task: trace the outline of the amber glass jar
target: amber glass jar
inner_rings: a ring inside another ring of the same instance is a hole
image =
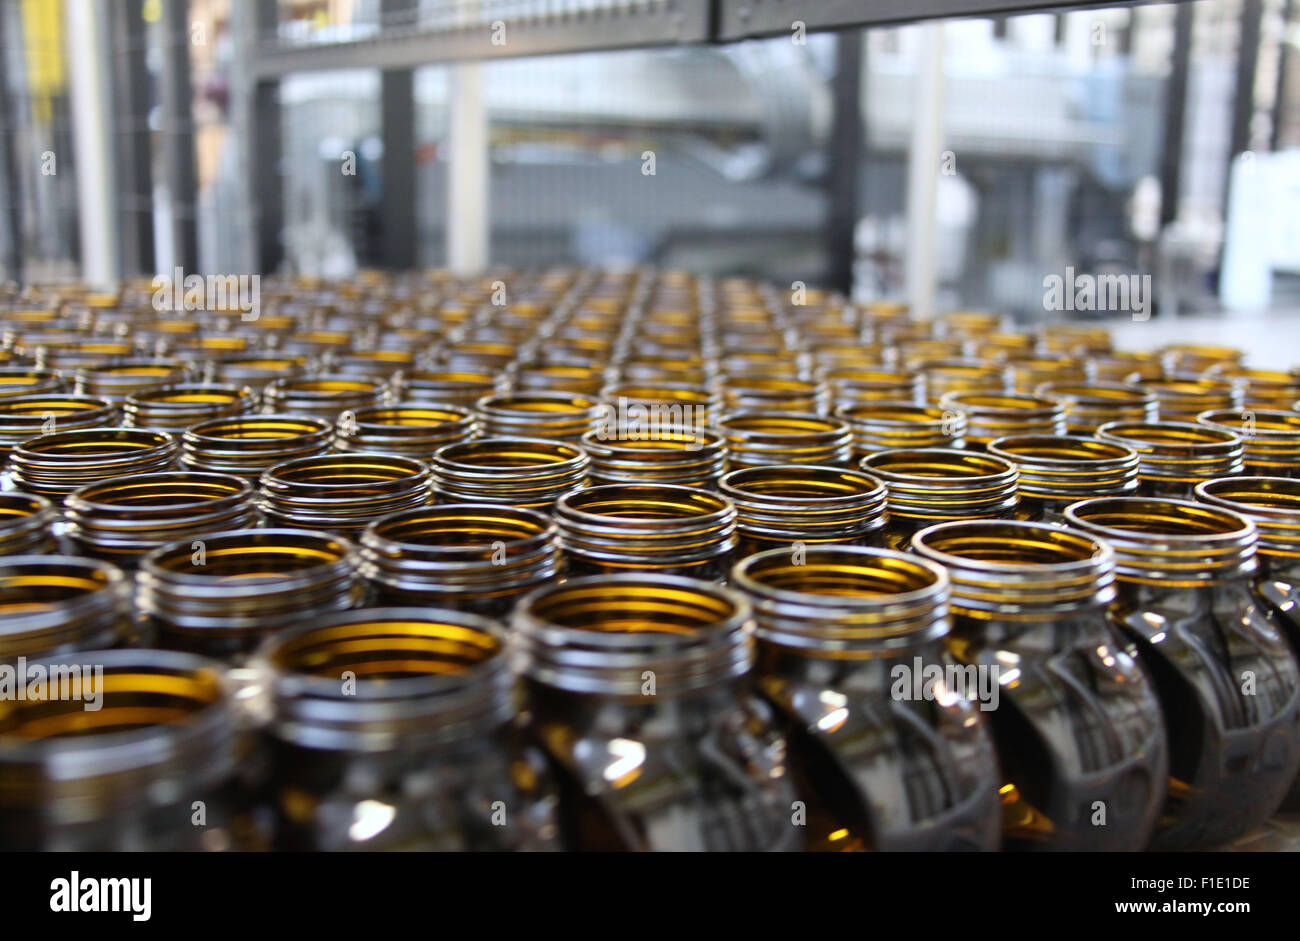
[[[330,450],[332,427],[326,419],[285,415],[265,415],[213,420],[196,424],[183,434],[180,465],[187,470],[216,472],[257,480],[263,471],[286,460],[324,454]]]
[[[118,410],[107,399],[85,396],[63,395],[39,395],[0,398],[0,462],[7,457],[12,448],[32,438],[55,432],[117,425],[119,417]]]
[[[556,441],[527,438],[481,438],[476,440],[442,448],[435,455],[432,463],[436,499],[440,503],[485,502],[548,510],[560,496],[586,486],[589,458],[579,446]]]
[[[1037,387],[1045,383],[1059,382],[1064,383],[1086,383],[1089,377],[1089,368],[1086,361],[1071,356],[1018,356],[1010,358],[1006,361],[1012,372],[1012,391],[1027,395],[1035,394]]]
[[[1225,380],[1176,375],[1157,379],[1142,379],[1132,384],[1135,388],[1152,392],[1157,396],[1160,420],[1166,422],[1194,422],[1198,414],[1206,410],[1237,409],[1242,407],[1244,395],[1241,387]]]
[[[1164,706],[1170,746],[1169,794],[1152,848],[1164,850],[1217,848],[1247,833],[1272,815],[1290,788],[1300,764],[1300,665],[1269,611],[1254,590],[1258,530],[1248,519],[1225,509],[1185,501],[1138,498],[1103,498],[1079,502],[1066,510],[1067,523],[1107,541],[1118,555],[1119,594],[1111,608],[1111,619],[1150,670]]]
[[[740,374],[730,373],[721,378],[722,404],[725,412],[762,411],[826,414],[830,403],[830,389],[826,383],[807,379],[776,376],[764,373],[752,374],[746,373]]]
[[[739,557],[779,546],[789,551],[795,544],[837,543],[855,545],[878,545],[885,523],[886,488],[880,481],[861,472],[847,469],[804,465],[776,465],[732,471],[723,477],[718,488],[738,509]]]
[[[359,559],[351,542],[333,535],[297,529],[248,529],[205,536],[202,540],[184,540],[159,547],[142,559],[136,579],[136,606],[156,634],[158,646],[195,652],[239,662],[271,633],[325,613],[352,608],[365,602],[365,587],[358,574]]]
[[[987,674],[989,688],[996,684],[1000,698],[990,713],[1002,771],[1003,833],[1007,849],[1137,851],[1145,847],[1158,819],[1168,770],[1168,747],[1155,684],[1122,644],[1106,617],[1107,606],[1115,597],[1115,554],[1105,542],[1081,532],[1049,524],[982,520],[938,524],[915,534],[913,551],[946,568],[953,585],[953,627],[948,646],[958,662]]]
[[[340,452],[356,451],[401,454],[427,461],[442,447],[470,440],[477,433],[478,423],[473,412],[460,406],[407,403],[390,406],[372,406],[345,413],[334,423],[334,448]]]
[[[924,378],[924,401],[936,405],[948,392],[965,392],[984,393],[995,396],[1008,392],[1011,386],[1010,370],[1006,365],[971,359],[956,359],[926,362],[917,366]]]
[[[323,530],[346,535],[358,533],[371,521],[396,511],[426,504],[430,499],[431,470],[424,462],[400,455],[360,452],[300,458],[278,464],[263,472],[259,480],[258,506],[271,525]]]
[[[556,525],[545,515],[533,510],[500,505],[459,503],[417,508],[391,514],[369,524],[361,538],[361,571],[373,588],[377,604],[405,606],[416,605],[454,608],[488,616],[507,615],[518,597],[539,585],[558,578],[563,569]]]
[[[240,415],[253,411],[257,403],[256,397],[248,387],[223,386],[188,383],[154,389],[128,396],[123,407],[125,426],[172,432],[181,432],[193,425],[209,419]]]
[[[54,528],[58,515],[49,501],[41,497],[22,493],[0,493],[0,556],[23,555],[34,555],[57,552],[57,545]]]
[[[511,620],[527,685],[532,729],[551,757],[560,788],[560,819],[566,847],[578,850],[764,850],[800,848],[804,843],[782,737],[775,731],[772,709],[747,691],[744,681],[753,661],[753,620],[746,599],[716,584],[685,578],[652,574],[586,577],[539,589],[520,601]]]
[[[996,440],[989,445],[987,453],[1015,464],[1019,471],[1018,490],[1019,499],[1018,518],[1062,524],[1064,507],[1081,499],[1111,495],[1127,496],[1136,494],[1138,487],[1139,458],[1136,452],[1121,445],[1080,436],[1014,436]]]
[[[834,414],[848,423],[852,432],[854,455],[860,456],[884,450],[915,448],[964,448],[967,425],[966,411],[898,402],[883,401],[841,405]]]
[[[1088,362],[1094,371],[1097,382],[1114,383],[1127,383],[1142,379],[1160,379],[1164,374],[1164,364],[1162,355],[1154,352],[1111,351],[1105,354],[1099,354],[1088,357]]]
[[[709,424],[719,410],[719,397],[705,386],[687,383],[660,381],[656,382],[624,382],[607,386],[601,397],[605,407],[602,414],[602,422],[607,425],[644,425],[649,429],[669,426],[701,428]]]
[[[268,384],[263,393],[263,411],[269,414],[280,413],[335,419],[343,412],[382,404],[387,396],[387,387],[383,380],[362,376],[341,374],[306,377],[294,377],[277,379]]]
[[[533,362],[519,366],[512,374],[512,387],[519,391],[559,391],[590,396],[597,395],[605,385],[605,372],[598,365],[578,362],[562,363]]]
[[[887,524],[883,534],[884,546],[894,549],[906,549],[915,531],[935,523],[952,520],[988,518],[1010,518],[1017,506],[1018,471],[1014,463],[998,457],[950,449],[886,450],[863,458],[860,468],[887,486]]]
[[[852,453],[852,433],[847,423],[841,419],[814,415],[772,412],[742,412],[724,417],[716,426],[727,442],[728,465],[730,469],[777,464],[812,464],[832,466],[848,464]]]
[[[524,742],[515,725],[517,685],[509,667],[503,628],[498,623],[473,614],[420,607],[362,609],[325,617],[272,637],[259,652],[255,665],[265,678],[272,717],[268,732],[275,783],[276,847],[285,850],[541,850],[558,848],[555,803],[542,754]]]
[[[1099,440],[1128,447],[1139,454],[1139,493],[1145,496],[1180,498],[1191,498],[1194,485],[1207,479],[1243,474],[1244,444],[1240,436],[1227,431],[1187,422],[1162,421],[1153,423],[1112,422],[1100,427],[1095,435]]]
[[[5,365],[0,367],[0,401],[15,397],[25,397],[35,395],[52,395],[67,392],[67,382],[59,372],[53,370],[22,366]]]
[[[576,575],[629,572],[646,572],[720,579],[728,572],[736,544],[736,509],[728,498],[701,489],[668,485],[631,484],[598,486],[567,494],[557,500],[554,513],[568,570]]]
[[[921,402],[924,387],[923,376],[917,372],[879,368],[840,367],[825,370],[823,376],[831,392],[832,404],[837,407],[848,407],[856,404],[881,401]]]
[[[248,481],[229,475],[173,471],[111,479],[75,490],[64,503],[69,539],[81,554],[111,561],[130,571],[144,554],[166,543],[179,540],[193,540],[212,533],[254,526],[257,520],[253,489]]]
[[[1266,409],[1289,410],[1300,396],[1300,376],[1288,372],[1247,369],[1235,367],[1213,369],[1207,374],[1211,377],[1224,379],[1241,387],[1243,394],[1243,408]]]
[[[183,363],[168,359],[120,361],[79,370],[76,375],[75,390],[76,394],[106,398],[120,406],[130,396],[166,386],[189,382],[194,378],[190,367]]]
[[[1241,350],[1228,347],[1199,344],[1171,344],[1163,347],[1161,351],[1167,362],[1169,372],[1181,372],[1190,374],[1206,372],[1210,370],[1240,368],[1245,355]]]
[[[126,644],[135,638],[129,610],[129,583],[121,571],[109,563],[71,556],[53,555],[14,555],[0,557],[0,664],[15,662],[19,656],[31,658]]]
[[[759,643],[755,683],[783,720],[794,781],[807,812],[807,849],[817,851],[892,850],[995,850],[1000,844],[999,774],[992,738],[979,706],[946,685],[918,695],[928,674],[954,675],[943,643],[948,630],[949,580],[941,567],[909,555],[884,550],[837,545],[817,545],[796,561],[785,548],[750,555],[734,568],[732,582],[754,605]],[[865,741],[889,742],[887,747],[863,748]]]
[[[157,650],[99,650],[65,655],[42,663],[48,670],[82,670],[70,684],[72,696],[48,701],[0,701],[0,849],[34,851],[209,851],[265,848],[265,832],[256,816],[255,792],[259,767],[252,737],[237,714],[232,693],[217,663],[189,654]],[[99,702],[97,710],[87,711],[89,701]]]
[[[575,442],[584,434],[597,428],[602,412],[601,406],[594,397],[563,392],[521,392],[504,395],[485,397],[476,404],[476,413],[482,426],[482,435],[490,438],[513,437],[530,437]]]
[[[1263,476],[1300,477],[1300,412],[1262,409],[1207,411],[1200,414],[1197,419],[1198,424],[1240,436],[1243,440],[1243,461],[1245,474]]]
[[[726,449],[724,439],[716,432],[682,426],[642,427],[615,426],[609,429],[602,428],[584,435],[581,440],[582,448],[590,458],[591,479],[594,484],[659,483],[686,486],[713,487],[726,469]]]
[[[1093,435],[1100,426],[1109,422],[1155,422],[1158,418],[1158,402],[1153,392],[1117,383],[1088,383],[1048,382],[1038,386],[1035,391],[1037,395],[1061,402],[1065,410],[1067,433],[1073,435]]]
[[[167,433],[123,428],[96,428],[54,433],[27,440],[10,453],[10,465],[15,485],[23,491],[61,500],[76,489],[95,482],[118,479],[122,477],[168,470],[174,466],[178,448],[177,440]]]
[[[1064,406],[1056,400],[1025,394],[992,394],[977,392],[952,392],[943,396],[938,404],[946,411],[963,412],[966,418],[965,443],[967,447],[983,451],[992,440],[1012,435],[1057,435],[1066,433]]]

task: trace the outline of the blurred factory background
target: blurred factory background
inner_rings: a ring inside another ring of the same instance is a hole
[[[1283,308],[1300,298],[1300,17],[1295,0],[1222,0],[1034,12],[1043,3],[994,4],[965,0],[881,3],[673,0],[1,0],[0,266],[9,281],[112,280],[173,270],[348,275],[362,268],[644,264],[830,285],[863,298],[907,298],[926,308],[981,307],[1042,319],[1044,276],[1068,270],[1153,274],[1157,315]],[[1032,12],[891,25],[895,21],[996,7]]]

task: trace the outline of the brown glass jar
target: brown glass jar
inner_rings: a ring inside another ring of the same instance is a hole
[[[441,503],[484,502],[548,510],[561,495],[586,487],[589,459],[581,447],[563,442],[528,438],[481,438],[475,440],[442,448],[435,455],[432,463],[436,500]]]
[[[807,815],[808,851],[901,850],[919,851],[990,850],[1000,846],[1001,812],[996,793],[1000,780],[993,741],[979,706],[942,682],[955,671],[942,643],[948,631],[949,582],[943,568],[916,557],[885,550],[837,545],[816,545],[797,561],[786,548],[751,555],[735,566],[732,582],[754,605],[759,645],[755,684],[776,709],[789,744],[793,779]],[[925,678],[937,671],[942,680],[925,695]]]
[[[1135,451],[1121,445],[1080,436],[1015,436],[996,440],[989,445],[987,453],[1015,464],[1019,472],[1018,489],[1019,503],[1017,516],[1024,519],[1064,524],[1064,508],[1081,499],[1111,495],[1128,496],[1136,494],[1138,487],[1139,457]]]
[[[125,428],[96,428],[53,433],[30,439],[17,447],[10,453],[10,467],[15,486],[22,491],[61,500],[84,485],[139,474],[170,470],[175,464],[178,447],[176,439],[168,433]]]
[[[52,504],[42,497],[20,493],[0,493],[0,556],[25,555],[35,555],[57,552],[58,548],[54,527],[59,517]]]
[[[874,402],[918,402],[922,400],[924,385],[921,373],[884,368],[839,367],[823,371],[823,376],[831,392],[832,404],[839,408]]]
[[[730,469],[778,464],[847,465],[852,455],[852,433],[847,423],[841,419],[807,414],[791,414],[775,412],[744,412],[726,416],[716,426],[727,442],[728,465]]]
[[[270,525],[322,530],[347,535],[358,533],[371,521],[393,512],[426,504],[430,501],[431,470],[424,462],[400,455],[357,452],[300,458],[278,464],[261,473],[258,488],[258,506]]]
[[[60,431],[113,426],[118,423],[119,415],[116,407],[105,399],[85,396],[63,395],[39,395],[0,398],[0,461],[5,460],[12,448],[32,438]]]
[[[388,388],[383,380],[362,376],[341,374],[304,377],[279,378],[269,383],[263,393],[263,411],[268,414],[283,413],[323,418],[334,420],[343,412],[383,404],[388,394]]]
[[[80,395],[106,398],[119,406],[130,396],[166,386],[189,382],[194,378],[190,368],[186,364],[168,359],[145,359],[120,361],[79,370],[76,375],[75,392]]]
[[[471,613],[422,608],[364,608],[321,618],[276,635],[260,650],[254,666],[265,678],[271,716],[268,734],[275,785],[276,847],[283,850],[542,850],[558,848],[554,798],[542,754],[524,741],[515,724],[518,686],[509,666],[504,630],[498,623]]]
[[[1061,402],[1065,410],[1067,433],[1071,435],[1093,435],[1101,425],[1111,422],[1155,422],[1158,418],[1158,403],[1154,393],[1118,383],[1091,383],[1083,384],[1050,382],[1039,385],[1035,391],[1037,395]]]
[[[1088,361],[1095,373],[1097,382],[1114,383],[1126,383],[1135,382],[1140,379],[1160,379],[1164,374],[1164,363],[1161,355],[1154,352],[1111,351],[1107,353],[1089,356]]]
[[[401,454],[429,462],[439,448],[473,439],[478,429],[478,422],[473,412],[460,406],[406,403],[392,406],[373,406],[343,413],[334,424],[334,448],[340,452],[371,452]]]
[[[686,383],[661,381],[657,382],[625,382],[607,386],[601,397],[603,405],[600,427],[628,426],[655,429],[666,427],[702,428],[710,424],[720,406],[719,398],[705,386]]]
[[[189,654],[157,650],[98,650],[69,654],[41,662],[41,668],[77,677],[69,683],[73,696],[45,701],[0,701],[0,849],[30,851],[215,851],[265,848],[265,831],[257,816],[255,794],[260,766],[253,737],[235,709],[234,694],[217,663]]]
[[[67,392],[67,382],[58,371],[24,366],[2,365],[0,369],[0,401],[16,397],[26,397],[36,395],[54,395]]]
[[[1244,396],[1242,388],[1227,381],[1216,379],[1204,379],[1196,376],[1177,375],[1155,379],[1141,379],[1132,384],[1135,388],[1154,393],[1158,400],[1159,417],[1162,422],[1195,422],[1197,415],[1206,410],[1241,409]]]
[[[852,432],[854,455],[861,456],[885,450],[927,448],[964,448],[967,425],[966,411],[906,403],[881,401],[839,406],[834,415],[847,422]]]
[[[946,568],[953,585],[953,628],[948,647],[959,663],[983,672],[1001,697],[989,713],[1002,771],[1003,837],[1007,849],[1137,851],[1146,847],[1161,809],[1168,767],[1168,747],[1155,685],[1136,659],[1126,651],[1107,619],[1107,606],[1115,597],[1115,554],[1106,543],[1087,534],[1051,524],[981,520],[938,524],[915,534],[913,551]]]
[[[1300,477],[1300,412],[1262,409],[1206,411],[1197,416],[1197,423],[1211,428],[1240,436],[1243,441],[1243,457],[1244,473],[1261,476]]]
[[[365,586],[358,575],[359,558],[353,545],[343,538],[324,533],[293,529],[244,529],[170,543],[154,550],[142,558],[136,578],[136,607],[156,635],[158,645],[240,662],[269,634],[317,616],[359,606],[366,601]]]
[[[250,527],[258,522],[253,488],[246,480],[228,475],[171,471],[109,480],[83,487],[72,493],[65,502],[68,540],[82,554],[111,561],[127,570],[133,570],[141,557],[159,546],[172,541],[197,539],[207,534]]]
[[[885,523],[886,488],[879,480],[855,470],[807,465],[776,465],[732,471],[723,477],[718,488],[722,495],[730,499],[737,509],[738,557],[742,557],[779,546],[789,551],[807,544],[832,543],[851,545],[878,545]]]
[[[1243,408],[1289,410],[1300,395],[1300,376],[1288,372],[1248,369],[1238,367],[1212,368],[1207,374],[1212,377],[1224,379],[1241,387],[1243,394]]]
[[[119,569],[106,562],[61,555],[15,555],[0,557],[0,663],[15,663],[19,657],[33,658],[58,655],[68,652],[122,645],[136,639],[129,612],[129,582]]]
[[[1008,392],[1011,387],[1010,369],[1003,364],[971,359],[955,359],[926,362],[917,367],[924,377],[924,401],[929,404],[938,404],[944,395],[950,392],[966,392],[983,393],[996,396]]]
[[[547,516],[534,510],[487,503],[475,504],[461,503],[418,508],[391,514],[369,524],[361,538],[361,571],[374,590],[375,602],[382,605],[448,607],[492,617],[507,615],[518,597],[539,585],[557,579],[564,569],[556,525]]]
[[[1055,400],[1037,396],[1020,394],[992,394],[976,392],[952,392],[943,396],[938,404],[946,411],[961,412],[966,416],[965,447],[982,451],[995,439],[1013,435],[1060,435],[1065,433],[1066,427],[1063,405]]]
[[[750,607],[742,596],[714,584],[687,578],[649,574],[587,577],[539,589],[520,601],[511,620],[528,689],[531,728],[550,756],[560,789],[560,820],[566,848],[577,850],[770,850],[799,848],[804,840],[782,738],[775,730],[773,712],[743,685],[753,661],[753,624]]]
[[[1257,530],[1249,520],[1228,510],[1187,501],[1139,498],[1104,498],[1079,502],[1066,510],[1066,522],[1112,544],[1118,558],[1119,593],[1109,612],[1112,620],[1153,677],[1165,711],[1170,749],[1168,798],[1151,848],[1164,850],[1217,848],[1251,831],[1275,812],[1295,779],[1300,760],[1300,665],[1269,611],[1252,588],[1256,570]]]
[[[183,434],[180,466],[187,470],[225,473],[256,481],[263,471],[286,460],[324,454],[330,450],[332,427],[326,419],[283,415],[265,415],[213,420],[196,424]]]
[[[729,570],[736,545],[736,509],[728,498],[701,489],[668,485],[631,484],[592,487],[561,496],[556,502],[554,513],[568,570],[575,575],[606,573],[640,572],[722,579]]]
[[[724,472],[726,465],[726,449],[724,439],[714,431],[681,426],[645,427],[620,425],[607,429],[603,427],[582,436],[581,444],[589,459],[592,484],[655,483],[712,488]]]
[[[409,402],[424,403],[434,403],[472,408],[481,398],[498,393],[501,383],[496,373],[487,371],[441,370],[419,371],[403,374],[400,383],[401,397]]]
[[[125,426],[179,433],[193,425],[208,419],[240,415],[253,411],[257,403],[256,397],[248,387],[223,386],[190,383],[163,387],[133,394],[127,397],[123,409]]]
[[[1017,506],[1018,471],[1014,464],[1000,457],[949,449],[909,449],[879,452],[861,459],[861,469],[884,483],[887,489],[887,524],[883,533],[884,547],[899,550],[906,549],[915,531],[935,523],[952,520],[988,518],[1010,518]]]
[[[826,383],[807,379],[776,376],[764,373],[730,373],[721,377],[722,403],[725,412],[764,411],[825,414],[830,404],[830,389]]]
[[[1194,485],[1207,479],[1243,474],[1244,444],[1240,436],[1227,431],[1187,422],[1162,421],[1150,423],[1113,422],[1100,427],[1095,435],[1099,440],[1128,447],[1139,454],[1139,494],[1146,496],[1190,499]]]
[[[485,438],[528,437],[577,442],[583,434],[596,429],[601,419],[602,407],[594,397],[563,392],[519,392],[505,395],[485,397],[476,404],[476,412]]]

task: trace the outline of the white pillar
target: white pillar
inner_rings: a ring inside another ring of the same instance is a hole
[[[921,32],[914,97],[912,132],[910,141],[906,201],[906,250],[905,263],[907,298],[916,314],[927,318],[934,313],[937,231],[937,196],[944,132],[944,27],[942,23],[926,23],[915,28]]]
[[[106,52],[109,33],[106,11],[99,0],[65,0],[66,42],[78,211],[82,280],[97,288],[112,288],[121,280],[117,234],[115,230],[114,152],[109,119],[110,75]]]
[[[451,66],[449,130],[449,160],[446,231],[448,268],[459,276],[474,275],[484,270],[489,264],[489,161],[487,108],[483,92],[482,66],[478,63],[460,63]]]

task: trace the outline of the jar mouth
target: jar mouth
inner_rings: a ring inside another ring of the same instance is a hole
[[[732,582],[754,605],[758,636],[764,641],[819,657],[858,659],[886,655],[943,637],[948,631],[949,578],[944,568],[917,556],[881,549],[841,545],[808,546],[798,562],[787,548],[770,549],[747,557],[732,569]]]
[[[280,398],[290,395],[305,398],[314,398],[327,399],[348,394],[378,394],[382,389],[382,383],[359,377],[342,375],[344,376],[330,376],[276,379],[268,390],[273,397]]]
[[[228,779],[236,764],[236,726],[219,664],[190,654],[158,650],[122,649],[89,651],[40,661],[51,677],[56,671],[70,678],[66,691],[81,694],[76,698],[0,702],[0,804],[15,809],[74,803],[80,813],[104,817],[133,804],[162,798],[153,788],[162,778],[184,782],[200,794]],[[99,697],[99,710],[86,709],[87,699]],[[86,669],[93,671],[91,680],[84,680]]]
[[[1197,417],[1197,422],[1215,430],[1242,437],[1249,441],[1256,438],[1265,440],[1274,438],[1288,441],[1300,436],[1300,413],[1271,409],[1223,409],[1202,411]]]
[[[330,423],[322,419],[301,416],[281,415],[263,415],[231,418],[218,418],[193,425],[184,434],[186,442],[201,446],[217,446],[226,445],[230,442],[251,442],[262,441],[287,442],[303,439],[328,437],[331,429]]]
[[[1114,597],[1115,553],[1107,543],[1085,533],[1050,524],[991,520],[966,520],[936,524],[920,531],[912,538],[912,551],[945,567],[952,581],[954,609],[971,616],[1039,620],[1056,617],[1084,606],[1108,604]]]
[[[485,397],[478,402],[478,412],[488,416],[519,417],[535,418],[539,415],[585,416],[597,409],[599,404],[594,398],[559,392],[542,392],[538,391]]]
[[[861,468],[888,483],[901,483],[917,478],[958,481],[976,488],[985,483],[992,485],[1004,483],[1009,474],[1014,482],[1016,467],[1011,462],[988,455],[951,449],[895,449],[867,456],[861,460]]]
[[[496,374],[485,371],[455,370],[435,370],[433,371],[418,371],[407,374],[407,380],[408,384],[425,383],[433,385],[471,386],[495,386],[497,379]]]
[[[624,574],[573,579],[561,585],[541,587],[523,598],[515,608],[512,623],[519,646],[522,672],[537,683],[569,692],[603,694],[651,702],[657,697],[700,693],[743,675],[751,666],[753,625],[750,605],[741,595],[713,583],[673,576]]]
[[[394,486],[403,487],[431,476],[429,466],[422,461],[404,456],[358,452],[335,455],[320,455],[294,459],[272,466],[263,473],[261,483],[263,490],[290,488],[310,497],[310,491],[340,494],[361,488],[390,489]]]
[[[132,394],[128,399],[128,404],[143,405],[209,406],[235,403],[249,397],[248,390],[232,386],[195,384],[179,384],[146,390]]]
[[[370,523],[363,536],[363,546],[393,557],[414,550],[421,559],[462,559],[479,563],[490,563],[498,546],[506,555],[531,549],[552,541],[558,532],[555,523],[544,514],[529,509],[490,504],[459,503],[417,508],[392,514]]]
[[[80,463],[86,460],[110,462],[114,458],[135,459],[142,452],[164,449],[175,444],[175,439],[168,433],[125,428],[96,428],[52,433],[29,440],[15,448],[15,454],[42,461],[55,461],[67,463]]]
[[[1067,399],[1067,404],[1106,406],[1121,404],[1138,406],[1155,405],[1156,401],[1155,393],[1128,385],[1098,382],[1088,383],[1044,382],[1035,389],[1036,394],[1045,398]]]
[[[448,405],[399,404],[391,406],[369,406],[358,409],[353,413],[358,431],[376,431],[392,434],[403,428],[417,429],[421,431],[434,430],[450,430],[473,420],[473,414],[469,409]]]
[[[73,647],[89,647],[116,643],[119,639],[128,583],[122,572],[110,564],[79,557],[54,555],[15,555],[0,557],[0,662],[22,655],[33,656],[54,653]]]
[[[839,405],[834,414],[852,424],[858,422],[872,426],[881,426],[902,430],[924,426],[940,427],[946,422],[965,425],[965,415],[959,413],[955,421],[949,422],[954,416],[945,408],[913,404],[908,402],[882,400]]]
[[[150,552],[142,561],[142,576],[185,585],[192,592],[220,597],[261,594],[268,586],[335,567],[355,568],[356,554],[352,543],[343,538],[309,530],[282,528],[267,528],[229,531],[205,536],[202,562],[198,560],[196,551],[187,540],[169,543]]]
[[[1241,436],[1227,430],[1221,430],[1188,422],[1163,421],[1159,422],[1112,422],[1102,425],[1097,432],[1099,439],[1129,446],[1140,453],[1179,450],[1191,453],[1216,449],[1225,453],[1241,447]]]
[[[797,464],[793,465],[768,465],[731,471],[722,477],[718,484],[720,492],[737,504],[770,504],[782,507],[801,506],[834,508],[846,503],[880,505],[882,511],[887,489],[881,481],[862,472],[839,468]]]
[[[241,502],[251,499],[253,491],[249,483],[231,475],[182,472],[163,472],[107,481],[86,486],[70,495],[66,504],[70,512],[93,513],[100,511],[126,511],[143,514],[151,513],[182,514],[190,510],[207,511],[216,503]]]
[[[39,496],[16,492],[0,493],[0,531],[16,526],[25,525],[31,518],[53,512],[53,506],[49,501]]]
[[[1133,493],[1137,487],[1140,460],[1136,452],[1122,445],[1081,436],[1057,435],[1026,435],[1000,438],[988,444],[988,453],[1015,464],[1019,470],[1019,491],[1023,496],[1053,499],[1065,499],[1109,493]]]
[[[1242,476],[1203,482],[1195,487],[1193,491],[1200,502],[1230,510],[1252,521],[1259,532],[1259,554],[1276,558],[1300,559],[1300,479],[1263,476]]]
[[[725,446],[721,436],[713,431],[685,426],[657,426],[643,432],[637,428],[619,428],[613,436],[599,429],[585,433],[581,439],[581,445],[594,456],[652,459],[680,453],[696,453],[717,451]]]
[[[51,395],[25,395],[0,400],[0,428],[7,422],[31,419],[37,427],[49,413],[59,416],[75,416],[102,413],[107,417],[114,413],[115,408],[109,400],[101,397],[66,394]]]
[[[964,391],[954,391],[944,394],[940,399],[940,406],[965,409],[988,415],[1000,415],[1009,418],[1027,417],[1035,413],[1052,416],[1060,411],[1061,405],[1055,400],[1034,395]]]
[[[1218,578],[1248,574],[1256,568],[1257,528],[1248,518],[1226,509],[1182,500],[1132,497],[1107,497],[1081,501],[1066,508],[1063,514],[1068,525],[1105,539],[1116,551],[1119,579],[1138,583],[1191,585],[1208,584]]]
[[[616,484],[588,488],[564,495],[557,500],[556,511],[559,518],[573,524],[585,523],[655,529],[672,525],[674,521],[685,521],[692,526],[726,523],[735,519],[735,509],[730,500],[696,488],[671,485],[637,484]]]
[[[724,432],[739,436],[746,440],[762,440],[767,439],[778,441],[796,440],[808,437],[839,436],[848,430],[848,425],[842,420],[798,413],[750,411],[734,413],[723,417],[719,423],[720,427]]]
[[[446,446],[435,453],[434,458],[439,468],[473,474],[487,474],[494,468],[547,468],[558,470],[563,466],[576,467],[586,464],[586,456],[579,447],[560,442],[529,438],[495,437]]]

